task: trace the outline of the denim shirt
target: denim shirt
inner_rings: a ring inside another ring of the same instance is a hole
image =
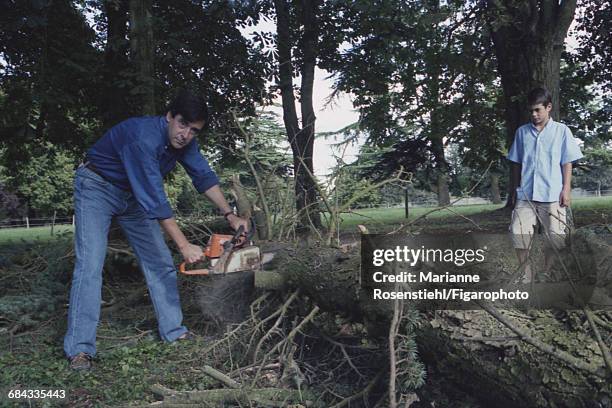
[[[541,202],[557,202],[562,189],[562,164],[573,162],[583,157],[580,149],[570,130],[566,125],[550,119],[540,134],[532,123],[526,124],[517,129],[513,143],[507,157],[508,160],[522,165],[521,182],[516,191],[518,200],[529,200]]]
[[[119,188],[132,192],[150,219],[166,219],[172,217],[173,213],[164,190],[163,177],[175,167],[177,161],[185,168],[198,192],[203,193],[214,185],[219,184],[219,180],[207,161],[201,154],[195,138],[186,146],[180,149],[173,148],[168,139],[168,126],[165,116],[129,118],[108,130],[87,152],[87,158],[101,175]]]

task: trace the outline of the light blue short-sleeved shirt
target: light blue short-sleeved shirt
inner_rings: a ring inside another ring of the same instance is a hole
[[[580,159],[583,155],[568,126],[550,119],[540,134],[532,123],[526,124],[517,129],[513,143],[507,157],[508,160],[522,165],[521,182],[517,190],[517,199],[544,202],[557,202],[562,189],[562,165]]]

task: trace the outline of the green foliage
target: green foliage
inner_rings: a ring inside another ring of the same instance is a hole
[[[565,122],[571,129],[575,137],[583,141],[582,151],[585,156],[581,161],[572,185],[588,190],[604,190],[612,188],[612,134],[610,126],[612,122],[612,101],[605,96],[606,88],[610,86],[609,82],[598,82],[606,77],[593,74],[590,62],[584,60],[586,51],[580,50],[576,53],[565,53],[561,71],[561,114]]]
[[[7,148],[3,158],[9,163],[30,161],[35,153],[29,145],[41,146],[47,142],[80,154],[110,126],[140,111],[138,70],[129,51],[128,9],[127,2],[77,2],[63,0],[58,2],[42,1],[3,3],[0,7],[0,22],[4,30],[0,45],[3,66],[0,72],[0,148]],[[171,3],[153,2],[153,19],[155,46],[155,84],[156,104],[162,114],[166,103],[178,88],[186,87],[209,95],[213,129],[227,129],[229,107],[238,107],[245,111],[253,113],[253,103],[266,97],[265,80],[269,73],[269,61],[239,32],[238,27],[258,21],[259,7],[233,7],[229,3],[180,1]]]
[[[0,181],[0,219],[17,217],[19,214],[19,201],[15,194],[7,190]]]
[[[232,118],[228,113],[231,108],[236,108],[249,114],[254,114],[254,102],[266,97],[265,80],[269,75],[271,69],[270,62],[259,52],[256,45],[242,36],[239,27],[255,23],[259,18],[259,6],[235,5],[229,2],[208,1],[200,3],[182,0],[174,2],[154,2],[153,13],[156,44],[156,65],[158,70],[159,92],[162,96],[161,101],[168,99],[175,89],[186,86],[203,93],[209,97],[211,107],[210,126],[217,131],[209,135],[214,137],[227,131],[231,124]],[[225,145],[229,140],[221,140]]]
[[[30,208],[41,215],[50,216],[55,210],[59,214],[72,214],[72,190],[74,174],[74,157],[64,150],[55,148],[48,143],[32,155],[32,159],[13,169],[12,175],[5,175],[7,182]]]
[[[580,12],[577,20],[577,28],[576,32],[580,46],[578,47],[577,52],[579,58],[584,64],[583,74],[598,83],[609,92],[612,88],[612,45],[609,39],[609,35],[612,30],[612,4],[610,0],[597,1],[587,0],[582,0],[578,2],[580,8]]]
[[[40,144],[43,140],[77,149],[86,146],[91,136],[89,129],[95,121],[96,108],[94,103],[98,81],[96,75],[102,57],[93,44],[95,33],[71,1],[64,0],[56,2],[40,1],[29,1],[14,3],[3,2],[0,8],[0,22],[3,28],[3,35],[0,41],[0,49],[3,59],[3,69],[0,73],[0,145],[7,147],[9,159],[22,161],[29,159],[27,145],[36,139]]]
[[[361,196],[353,203],[351,207],[354,208],[371,207],[378,206],[382,201],[379,193],[376,189],[372,189],[373,184],[370,180],[358,177],[353,173],[348,173],[340,176],[335,180],[336,184],[333,194],[331,198],[336,201],[341,205],[351,199],[355,193],[371,189],[365,194]]]
[[[573,184],[587,190],[594,190],[599,191],[612,189],[612,149],[604,147],[602,148],[595,148],[587,149],[583,151],[585,158],[583,159],[586,163],[579,168]]]
[[[221,179],[225,182],[224,186],[230,187],[232,176],[239,176],[243,186],[252,203],[260,208],[263,208],[262,197],[258,192],[254,172],[260,181],[264,197],[271,211],[275,213],[282,212],[287,200],[287,193],[293,201],[293,161],[291,156],[288,152],[289,148],[284,130],[278,123],[278,118],[276,114],[262,110],[257,112],[256,116],[236,117],[233,132],[238,135],[235,146],[226,146],[223,162],[219,166]],[[249,160],[253,168],[249,166]]]
[[[350,44],[345,52],[324,61],[326,68],[336,73],[336,88],[355,95],[354,104],[361,112],[360,126],[371,144],[392,149],[379,157],[378,163],[370,168],[368,175],[377,179],[388,177],[400,167],[413,172],[415,187],[436,191],[440,172],[447,174],[453,171],[444,152],[455,142],[463,143],[462,149],[471,156],[465,163],[481,171],[493,160],[501,170],[501,156],[500,141],[503,137],[500,113],[496,105],[495,65],[488,57],[489,38],[476,19],[481,12],[478,4],[471,2],[399,2],[391,0],[374,4],[362,1],[345,3],[340,7],[345,14],[339,25],[348,27],[343,32]]]
[[[64,257],[69,250],[72,243],[65,234],[61,234],[52,241],[33,244],[23,243],[19,245],[4,246],[0,248],[0,254],[6,263],[0,266],[6,269],[7,274],[16,273],[20,275],[18,280],[9,280],[3,283],[3,295],[0,299],[0,314],[8,321],[18,325],[22,328],[28,328],[55,316],[63,303],[69,277],[73,267],[72,262]],[[24,295],[24,286],[29,287]]]

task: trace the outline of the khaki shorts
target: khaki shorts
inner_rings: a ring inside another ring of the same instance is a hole
[[[558,247],[562,246],[567,225],[566,220],[566,209],[560,206],[558,202],[545,203],[521,200],[518,200],[515,208],[512,213],[512,218],[509,230],[512,236],[514,248],[521,249],[529,249],[532,237],[538,222],[541,224],[546,234],[550,234],[551,241]]]

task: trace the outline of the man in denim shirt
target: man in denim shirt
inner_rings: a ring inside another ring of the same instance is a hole
[[[553,245],[561,245],[566,227],[566,207],[569,207],[571,199],[571,181],[572,163],[583,156],[571,132],[567,126],[554,120],[549,116],[552,109],[552,97],[549,91],[543,88],[535,88],[528,94],[528,103],[531,116],[531,123],[523,125],[516,131],[514,141],[507,157],[512,163],[513,180],[515,180],[516,195],[510,230],[520,263],[524,266],[523,284],[530,282],[534,276],[527,262],[532,234],[539,221]]]
[[[161,229],[172,239],[187,263],[197,262],[203,255],[202,248],[188,242],[175,221],[163,187],[163,177],[179,163],[185,168],[197,190],[213,202],[223,213],[232,228],[248,227],[247,221],[233,214],[219,187],[219,180],[199,150],[195,137],[202,129],[207,119],[206,103],[203,99],[183,90],[171,103],[165,116],[131,118],[113,127],[88,151],[86,160],[76,171],[74,198],[76,226],[75,235],[75,251],[76,259],[71,289],[67,330],[64,340],[64,350],[70,361],[70,367],[77,370],[89,369],[96,352],[95,340],[101,305],[102,270],[106,253],[109,228],[113,216],[117,219],[137,257],[146,280],[158,322],[160,335],[163,340],[169,342],[190,337],[190,333],[182,324],[182,314],[177,286],[177,276],[173,259],[164,239]]]

